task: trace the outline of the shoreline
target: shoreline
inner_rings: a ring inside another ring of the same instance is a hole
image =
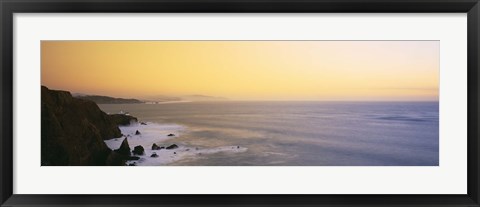
[[[202,157],[202,155],[208,155],[222,152],[237,153],[244,152],[248,150],[247,148],[239,146],[225,146],[209,148],[190,146],[183,143],[175,142],[176,138],[180,137],[183,133],[187,133],[187,127],[176,124],[160,124],[152,122],[133,122],[127,126],[119,126],[123,137],[104,140],[105,144],[112,150],[118,150],[121,146],[124,140],[126,139],[132,152],[132,157],[138,157],[138,160],[130,160],[126,161],[126,166],[161,166],[168,165],[175,162],[186,159],[196,159]],[[133,152],[137,146],[142,146],[144,154],[140,155],[133,153]]]

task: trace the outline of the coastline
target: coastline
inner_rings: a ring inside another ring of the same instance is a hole
[[[124,165],[130,151],[113,151],[107,147],[103,140],[122,136],[119,126],[137,119],[134,117],[123,115],[109,115],[102,111],[94,101],[79,99],[72,96],[69,91],[51,90],[44,86],[41,86],[41,124],[42,128],[41,137],[41,166],[99,166]]]
[[[51,90],[42,86],[42,155],[41,166],[103,166],[148,165],[153,166],[172,165],[248,165],[373,165],[438,166],[438,103],[334,103],[322,103],[300,102],[296,103],[260,102],[194,102],[190,104],[170,104],[157,106],[142,104],[97,104],[92,101],[74,98],[68,91]],[[137,118],[126,113],[115,113],[127,109]],[[378,149],[372,153],[371,147]],[[248,151],[248,153],[234,154]]]
[[[183,133],[187,133],[188,129],[184,126],[173,124],[160,124],[152,122],[133,122],[128,125],[119,127],[123,136],[119,138],[104,140],[105,144],[112,150],[119,150],[119,149],[126,138],[131,150],[138,146],[142,146],[143,152],[141,155],[137,154],[132,154],[133,157],[138,157],[138,160],[130,160],[126,161],[126,165],[131,166],[157,166],[168,165],[186,159],[196,159],[206,155],[223,152],[238,153],[247,151],[247,148],[239,146],[225,146],[209,148],[201,147],[189,146],[188,143],[176,142],[176,138],[180,137]],[[174,146],[170,150],[170,146]],[[155,145],[159,148],[154,147]]]
[[[153,166],[164,165],[187,158],[194,158],[204,154],[211,154],[221,152],[243,152],[247,150],[238,146],[225,146],[214,148],[208,148],[192,147],[185,143],[176,142],[175,138],[179,137],[187,128],[176,124],[159,124],[152,122],[139,122],[138,118],[125,113],[116,113],[108,114],[99,108],[98,104],[93,101],[73,97],[69,91],[50,90],[42,85],[42,117],[41,121],[42,127],[42,153],[41,162],[42,166],[124,166],[149,165]]]

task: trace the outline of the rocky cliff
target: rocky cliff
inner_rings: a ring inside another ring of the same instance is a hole
[[[65,91],[50,90],[46,87],[42,86],[41,91],[41,164],[48,166],[52,165],[56,166],[71,165],[122,165],[125,163],[118,154],[107,147],[103,140],[120,137],[122,136],[115,120],[105,113],[92,101],[75,98],[69,92]]]

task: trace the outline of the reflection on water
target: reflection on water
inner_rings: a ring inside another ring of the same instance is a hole
[[[193,102],[151,105],[147,104],[132,104],[100,105],[101,109],[108,113],[115,113],[124,110],[144,121],[160,123],[174,123],[185,126],[187,130],[173,142],[192,147],[204,147],[241,146],[249,149],[243,153],[219,153],[199,156],[178,161],[173,165],[219,165],[224,166],[241,165],[316,166],[376,166],[390,165],[437,166],[439,162],[439,131],[438,102],[245,102]]]

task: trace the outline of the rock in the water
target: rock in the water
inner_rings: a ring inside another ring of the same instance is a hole
[[[139,145],[137,146],[135,146],[133,151],[131,152],[135,155],[144,155],[144,150],[143,146]]]
[[[173,134],[168,134],[167,136],[171,137],[172,136],[176,136]]]
[[[128,160],[138,160],[141,158],[136,156],[135,156],[131,156],[126,159]]]
[[[136,163],[134,162],[130,164],[128,165],[130,166],[136,166]]]
[[[176,154],[176,152],[173,153]]]
[[[153,150],[159,150],[162,148],[160,147],[154,143],[151,148]]]
[[[137,130],[136,129],[135,135],[140,135],[141,133]]]
[[[144,122],[141,122],[141,125],[148,125]]]
[[[238,149],[241,147],[237,146],[237,150]]]
[[[159,156],[155,153],[154,153],[149,157],[157,157]]]
[[[175,144],[173,144],[165,148],[168,149],[175,149],[179,147]]]
[[[123,156],[125,156],[129,157],[131,155],[130,150],[131,150],[129,146],[127,138],[125,138],[122,142],[120,146],[117,150],[113,150]]]

